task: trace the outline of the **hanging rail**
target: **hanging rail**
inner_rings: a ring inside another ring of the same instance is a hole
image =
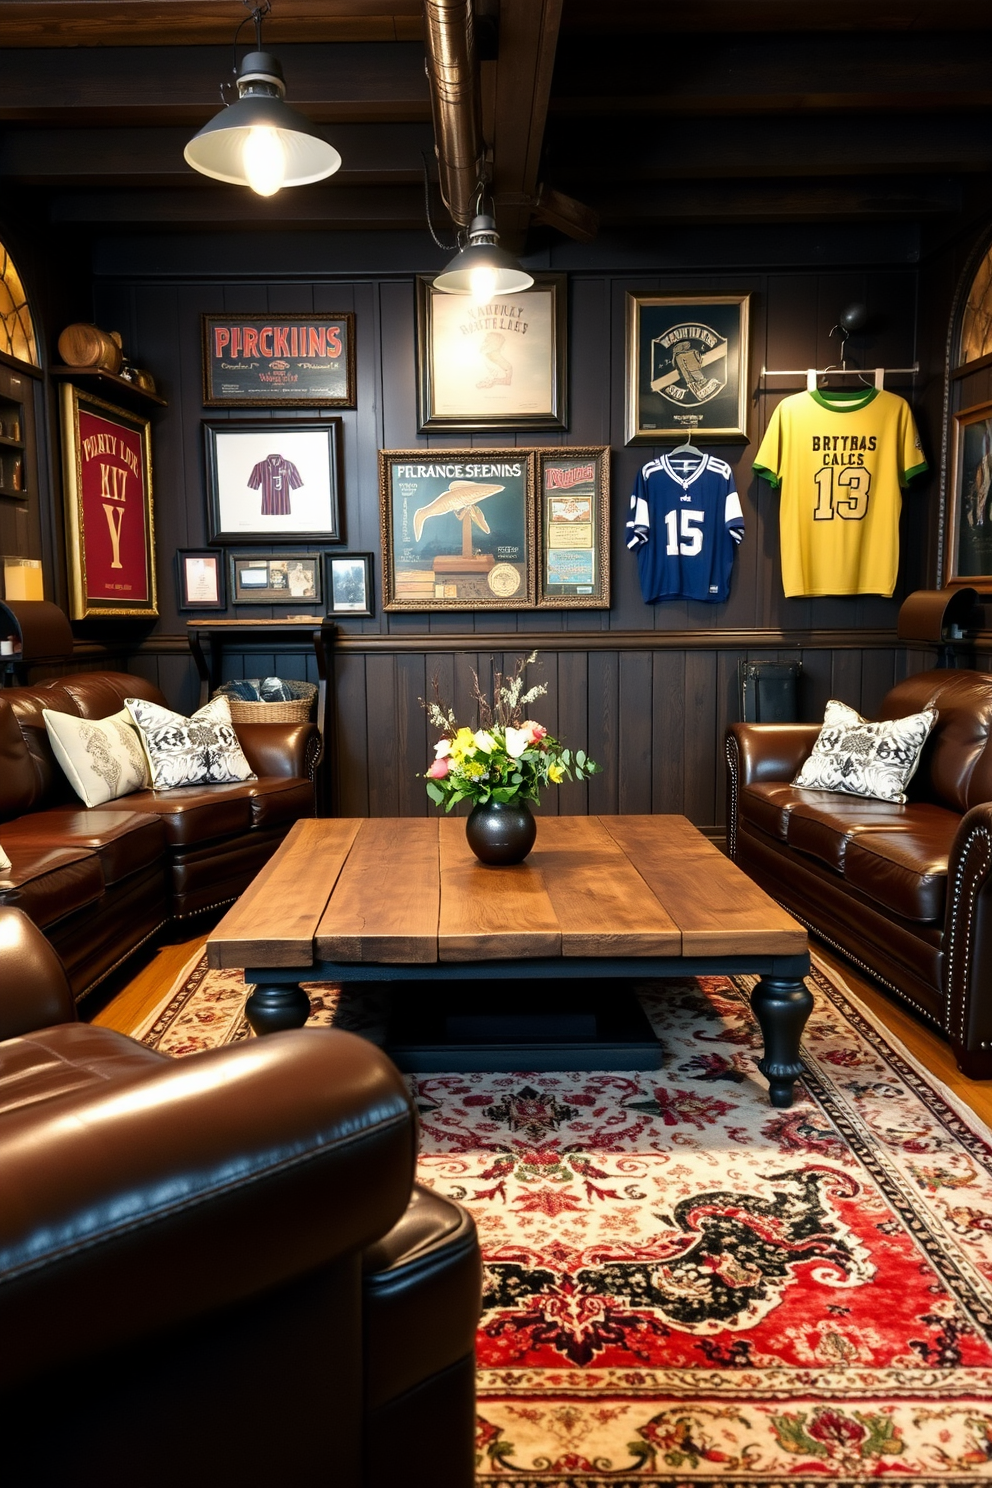
[[[770,369],[763,367],[760,374],[761,379],[772,377],[805,377],[808,391],[816,390],[817,377],[831,375],[845,377],[859,376],[863,378],[869,375],[874,376],[874,385],[878,390],[883,388],[886,375],[907,375],[916,376],[919,372],[919,362],[907,367],[849,368],[845,366],[838,366],[822,368],[788,369]]]

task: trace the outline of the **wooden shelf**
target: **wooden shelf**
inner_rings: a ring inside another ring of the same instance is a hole
[[[132,398],[139,404],[149,403],[162,407],[168,407],[167,400],[145,390],[128,380],[100,369],[55,366],[50,369],[51,377],[59,379],[93,383],[108,390],[115,390]]]
[[[24,441],[13,439],[0,435],[0,447],[17,451],[23,451],[25,447]]]

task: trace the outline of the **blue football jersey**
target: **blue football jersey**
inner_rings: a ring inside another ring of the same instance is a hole
[[[637,478],[626,526],[628,547],[636,552],[642,593],[645,603],[680,597],[712,602],[725,601],[728,595],[734,553],[744,534],[743,516],[730,465],[710,455],[675,451],[644,465]]]

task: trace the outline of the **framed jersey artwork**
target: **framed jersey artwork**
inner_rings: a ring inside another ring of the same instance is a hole
[[[540,449],[535,451],[539,551],[537,605],[542,608],[609,608],[610,600],[610,483],[610,447]]]
[[[509,609],[532,608],[535,602],[534,496],[534,451],[513,449],[421,450],[379,450],[379,465],[384,611]]]
[[[961,411],[955,415],[954,430],[953,476],[949,486],[944,535],[946,586],[974,585],[977,580],[992,582],[992,403],[985,403]]]
[[[567,280],[565,274],[536,274],[533,288],[517,294],[496,296],[482,304],[467,296],[434,290],[431,278],[420,276],[417,282],[417,339],[419,431],[494,431],[561,430],[566,428],[566,374]]]
[[[212,544],[239,543],[269,544],[289,538],[314,542],[340,542],[342,538],[339,504],[341,455],[341,419],[329,418],[318,421],[221,421],[204,423],[205,460],[209,539]]]
[[[747,440],[748,385],[748,344],[750,301],[749,294],[660,294],[628,292],[626,334],[626,444],[656,444],[673,437],[718,440]]]

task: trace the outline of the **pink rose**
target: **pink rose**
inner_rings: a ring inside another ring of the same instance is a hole
[[[445,778],[450,770],[449,760],[445,757],[438,757],[430,767],[427,773],[427,777],[439,780]]]
[[[545,727],[534,721],[524,721],[521,725],[521,730],[526,736],[529,743],[537,743],[547,735],[548,731]]]

